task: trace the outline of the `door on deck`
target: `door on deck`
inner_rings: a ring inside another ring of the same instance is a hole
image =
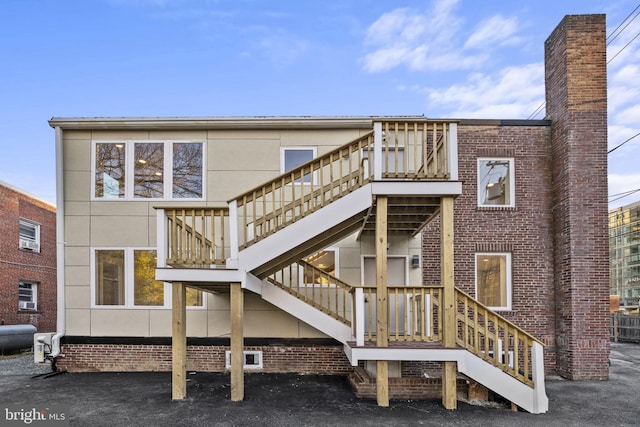
[[[388,286],[407,286],[407,278],[408,258],[405,256],[387,256],[387,276]],[[401,296],[397,302],[396,297],[390,291],[388,300],[389,302],[389,332],[392,334],[404,334],[404,324],[406,301]],[[375,256],[364,256],[362,262],[362,284],[375,287],[376,283],[376,260]],[[369,310],[368,304],[372,304],[371,311],[375,320],[376,310],[376,304],[375,300],[365,302],[365,310]],[[365,332],[370,332],[368,323],[365,327]],[[375,321],[372,325],[374,330],[371,332],[375,333]],[[396,316],[398,320],[396,323]]]

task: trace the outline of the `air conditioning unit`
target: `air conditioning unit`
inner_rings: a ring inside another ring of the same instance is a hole
[[[35,309],[35,303],[33,302],[23,301],[19,301],[19,308],[22,309]]]
[[[20,249],[26,249],[38,252],[40,249],[39,243],[31,240],[24,239],[20,239],[19,245]]]

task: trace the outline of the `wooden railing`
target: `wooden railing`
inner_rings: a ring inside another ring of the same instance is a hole
[[[382,177],[400,179],[448,179],[450,175],[448,163],[448,143],[450,122],[423,121],[409,122],[382,122],[382,151],[383,155],[382,168]]]
[[[456,288],[457,328],[457,344],[465,348],[477,356],[492,364],[522,382],[533,387],[534,383],[532,377],[533,368],[532,355],[532,349],[535,343],[542,345],[540,341],[480,303],[467,294]]]
[[[371,180],[373,139],[373,132],[369,132],[349,143],[293,169],[266,183],[245,193],[234,199],[237,205],[239,220],[239,244],[240,250],[267,236],[357,189]]]
[[[436,342],[441,340],[442,314],[441,305],[442,287],[410,286],[388,286],[387,291],[387,328],[389,341],[418,342]],[[357,335],[363,334],[364,341],[376,341],[376,301],[377,295],[376,288],[371,286],[354,287],[357,321],[361,323],[362,328],[356,328],[356,338],[359,342]]]
[[[166,218],[167,227],[166,232],[166,264],[176,267],[203,267],[224,264],[226,256],[225,244],[229,231],[229,208],[181,208],[167,207],[162,209]]]
[[[304,261],[298,261],[274,273],[267,278],[269,282],[285,290],[299,299],[340,321],[347,325],[351,325],[352,307],[351,286],[343,282],[337,278],[323,271]]]

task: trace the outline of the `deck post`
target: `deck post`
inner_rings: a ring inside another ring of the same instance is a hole
[[[186,396],[186,287],[184,283],[174,282],[172,285],[172,400],[183,400]]]
[[[230,345],[231,359],[231,401],[242,401],[244,397],[244,387],[243,368],[244,364],[243,343],[243,290],[240,283],[230,283],[231,315],[231,341]]]
[[[441,282],[443,286],[443,347],[448,348],[454,348],[456,344],[457,329],[456,322],[456,308],[454,274],[454,257],[453,196],[441,197],[441,209],[440,213],[441,227]],[[447,409],[457,409],[456,388],[457,366],[455,361],[443,362],[442,371],[442,404]]]
[[[376,343],[378,347],[388,347],[388,337],[387,268],[387,222],[388,200],[387,196],[377,196],[376,213],[376,293],[377,297],[376,302]],[[377,400],[378,406],[389,407],[388,371],[388,361],[378,359],[376,369]]]

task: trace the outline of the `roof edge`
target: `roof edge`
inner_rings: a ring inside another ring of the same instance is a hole
[[[92,118],[86,117],[52,117],[48,122],[51,127],[76,130],[89,129],[111,129],[115,130],[130,129],[238,129],[244,128],[259,129],[308,128],[370,128],[375,120],[425,120],[425,116],[401,116],[387,117],[365,116],[282,116],[278,117],[260,116],[253,117],[98,117]]]

